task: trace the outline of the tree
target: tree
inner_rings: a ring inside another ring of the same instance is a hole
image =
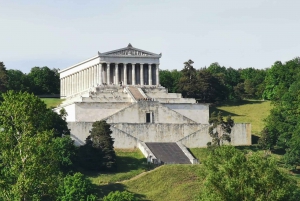
[[[180,79],[179,78],[178,87],[177,85],[179,92],[181,92],[182,93],[184,97],[195,97],[196,91],[197,90],[195,86],[196,86],[197,82],[196,75],[196,71],[193,66],[192,64],[195,63],[191,60],[188,60],[188,61],[184,63],[184,69],[181,71],[182,75]]]
[[[8,70],[7,72],[8,78],[8,82],[7,89],[10,90],[19,91],[26,92],[24,91],[30,92],[30,83],[26,74],[19,70]]]
[[[292,179],[286,174],[278,169],[275,159],[272,157],[263,157],[258,153],[251,153],[245,154],[231,146],[223,146],[213,150],[204,163],[205,171],[204,173],[206,176],[203,187],[198,197],[199,201],[203,200],[226,201],[238,200],[241,201],[245,200],[284,201],[288,200],[291,201],[295,201],[300,199],[300,193],[297,186],[297,182]]]
[[[173,86],[171,90],[172,93],[176,93],[180,92],[178,90],[178,84],[180,79],[182,75],[181,71],[173,70],[172,69],[171,74],[173,81]]]
[[[280,101],[280,99],[283,95],[288,89],[293,82],[297,80],[298,75],[300,71],[300,58],[298,57],[289,61],[287,61],[284,65],[281,61],[276,61],[273,65],[267,72],[265,80],[266,86],[265,90],[263,95],[265,99],[271,100],[277,102],[275,101]]]
[[[198,102],[209,103],[215,103],[219,101],[222,101],[226,99],[226,88],[224,84],[221,80],[224,78],[220,78],[224,75],[216,75],[216,77],[211,74],[211,72],[204,68],[197,71],[197,82],[195,86],[194,85],[194,90],[196,90],[195,95],[196,93],[195,97],[197,98]]]
[[[56,194],[56,190],[60,176],[60,166],[68,163],[72,159],[68,159],[68,155],[73,155],[67,152],[66,147],[58,146],[60,140],[68,142],[70,141],[65,139],[55,139],[56,136],[62,136],[62,133],[59,135],[57,130],[54,129],[52,121],[53,117],[57,117],[51,109],[47,109],[45,103],[33,95],[26,92],[18,92],[8,91],[3,97],[3,101],[0,105],[0,145],[1,149],[0,154],[0,200],[39,200],[49,198],[53,199]],[[68,143],[61,142],[63,145]]]
[[[97,121],[93,123],[92,128],[89,135],[86,140],[86,144],[80,148],[79,153],[80,159],[85,168],[91,170],[111,170],[115,168],[116,155],[114,149],[113,144],[114,142],[111,136],[112,132],[110,129],[110,125],[105,122],[107,121]]]
[[[7,71],[3,62],[0,62],[0,93],[2,93],[6,91],[8,82]]]
[[[80,173],[76,173],[73,175],[67,175],[60,184],[58,188],[58,196],[57,200],[60,201],[92,201],[96,200],[96,196],[94,195],[93,194],[93,187],[91,181],[84,176],[84,175]]]
[[[243,96],[246,98],[261,99],[262,97],[262,95],[265,89],[265,79],[267,70],[263,70],[251,68],[247,68],[243,69],[240,69],[241,78],[243,82],[244,86],[244,92]]]
[[[46,67],[33,67],[28,75],[28,78],[31,82],[31,89],[33,93],[37,95],[50,94],[59,94],[60,90],[60,80],[59,76],[58,69],[49,69],[49,68],[45,66]]]
[[[127,191],[121,191],[123,192],[117,191],[113,191],[115,192],[110,192],[108,195],[103,198],[103,201],[137,201],[137,200],[134,195],[134,194]]]
[[[171,91],[173,89],[174,81],[172,75],[172,73],[168,70],[160,70],[159,75],[160,84],[166,88]]]
[[[219,112],[217,116],[216,112],[213,112],[210,119],[209,120],[209,124],[211,125],[209,128],[209,133],[212,138],[212,142],[208,142],[208,145],[211,146],[220,146],[222,145],[224,141],[230,142],[231,140],[230,134],[233,126],[234,126],[234,122],[231,118],[231,116],[228,116],[224,122],[224,120],[221,112]]]

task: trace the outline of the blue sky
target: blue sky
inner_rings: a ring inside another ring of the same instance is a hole
[[[193,59],[195,68],[207,66],[214,62],[226,67],[241,68],[251,67],[260,68],[270,67],[275,61],[279,60],[284,62],[300,55],[300,1],[294,0],[285,1],[281,0],[212,0],[208,1],[170,0],[125,0],[69,1],[64,0],[40,1],[31,0],[25,1],[0,1],[0,61],[3,61],[8,69],[18,69],[28,73],[33,66],[45,66],[62,69],[87,59],[96,55],[98,51],[104,52],[125,47],[130,43],[137,48],[156,53],[162,53],[160,69],[182,69],[185,61]]]

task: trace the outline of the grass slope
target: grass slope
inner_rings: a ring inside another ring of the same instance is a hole
[[[111,184],[100,186],[104,195],[109,193],[112,190],[126,190],[136,194],[139,200],[153,200],[157,201],[166,200],[178,200],[183,201],[194,200],[195,196],[197,196],[197,193],[201,187],[202,179],[198,175],[202,168],[202,165],[164,165],[138,178],[120,183]]]
[[[43,100],[47,106],[47,108],[52,108],[57,106],[63,102],[64,101],[63,99],[55,98],[41,98],[42,102]]]
[[[225,117],[226,116],[231,115],[235,122],[236,123],[251,123],[252,130],[252,134],[259,136],[260,136],[260,131],[263,129],[264,125],[264,119],[269,115],[272,108],[271,102],[269,101],[246,100],[245,100],[236,103],[232,103],[226,104],[219,106],[210,108],[210,113],[214,112],[215,111],[221,111]]]
[[[146,160],[142,153],[137,149],[128,150],[116,149],[117,161],[117,170],[113,173],[106,173],[84,172],[84,174],[88,176],[94,184],[99,185],[112,183],[127,180],[147,170],[148,168],[147,163],[146,165]]]

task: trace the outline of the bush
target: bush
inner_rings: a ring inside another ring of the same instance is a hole
[[[72,175],[67,175],[60,184],[58,190],[58,196],[57,200],[60,201],[92,201],[96,200],[96,196],[92,194],[93,190],[92,184],[91,181],[86,178],[83,174],[79,173],[75,173],[72,177]]]
[[[123,192],[117,191],[113,191],[115,192],[110,192],[108,195],[103,198],[103,201],[137,201],[137,199],[135,198],[133,193],[126,191],[121,191]]]

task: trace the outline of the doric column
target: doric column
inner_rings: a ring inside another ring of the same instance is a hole
[[[110,63],[107,63],[107,84],[110,85]]]
[[[136,85],[136,81],[135,70],[135,65],[133,62],[132,67],[132,83],[131,81],[132,85]]]
[[[144,83],[144,68],[142,62],[140,65],[140,83],[143,87]]]
[[[128,64],[124,63],[124,85],[127,85],[127,65]]]
[[[82,90],[85,90],[85,69],[83,69],[82,72]]]
[[[80,92],[79,91],[79,85],[80,87],[79,78],[79,72],[77,72],[76,75],[76,93]]]
[[[77,93],[80,92],[80,83],[81,85],[80,80],[80,72],[77,72],[77,84],[76,82],[77,88]]]
[[[74,93],[73,94],[77,93],[77,73],[75,73],[74,76]]]
[[[115,63],[115,84],[118,85],[119,83],[119,74],[118,63]]]
[[[60,95],[62,98],[63,94],[63,89],[64,91],[63,84],[63,78],[61,78],[60,81]]]
[[[94,65],[93,68],[93,86],[96,87],[96,86],[97,76],[96,78],[97,74],[97,65]]]
[[[99,73],[98,71],[99,75],[99,84],[102,85],[103,84],[102,75],[102,65],[100,62],[99,67]]]
[[[65,92],[64,96],[67,96],[68,90],[68,77],[65,77]]]
[[[81,86],[83,86],[82,83],[83,82],[82,75],[82,71],[80,71],[79,74],[79,80],[80,80],[79,85],[79,89],[81,92],[83,87]]]
[[[71,94],[69,95],[73,95],[74,91],[74,75],[71,75]]]
[[[91,68],[89,68],[87,69],[88,73],[88,83],[87,88],[89,89],[91,86]]]
[[[67,96],[68,92],[68,77],[65,77],[65,94],[63,95]]]
[[[67,92],[67,77],[65,77],[64,80],[64,96],[66,96]]]
[[[151,64],[148,64],[148,72],[149,70],[148,77],[149,75],[148,80],[149,78],[148,84],[151,85],[152,85],[152,71]]]
[[[68,91],[67,95],[69,96],[71,92],[71,77],[69,74],[68,79]]]
[[[85,90],[88,89],[89,76],[88,72],[89,73],[88,67],[86,70],[86,83]]]
[[[92,67],[90,67],[89,70],[89,76],[90,80],[89,83],[89,87],[90,89],[93,85],[93,74]]]
[[[159,64],[156,64],[156,84],[158,87],[160,83],[159,80]]]
[[[89,84],[88,88],[92,87],[92,67],[90,67],[89,70]]]

